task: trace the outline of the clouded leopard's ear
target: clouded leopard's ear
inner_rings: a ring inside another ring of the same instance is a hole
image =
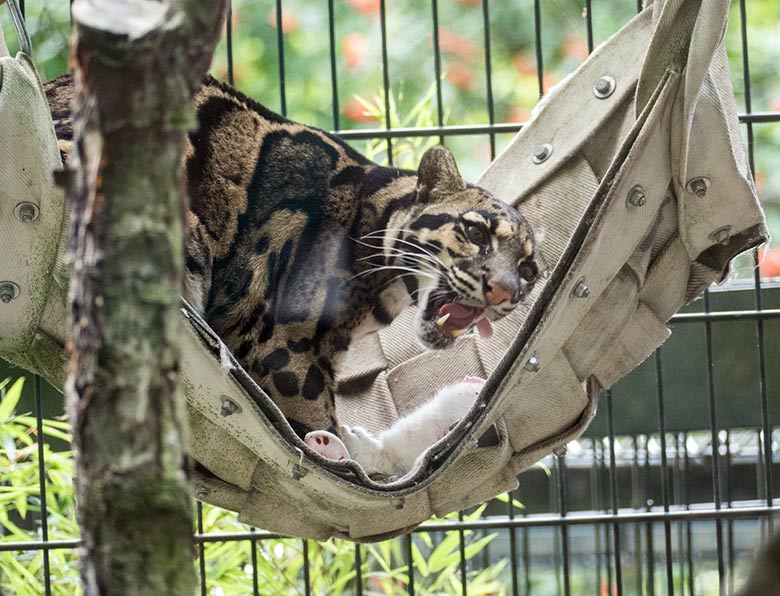
[[[465,189],[466,185],[461,176],[451,152],[441,144],[427,150],[422,158],[418,169],[417,192],[419,201],[424,202],[431,200],[439,194],[456,192]]]

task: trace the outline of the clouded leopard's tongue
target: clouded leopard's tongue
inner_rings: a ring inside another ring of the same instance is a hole
[[[446,332],[455,337],[459,336],[471,325],[476,321],[476,328],[481,338],[487,340],[491,338],[493,331],[491,323],[486,317],[484,309],[477,307],[471,307],[452,302],[448,302],[441,306],[438,311],[438,317],[437,324]]]

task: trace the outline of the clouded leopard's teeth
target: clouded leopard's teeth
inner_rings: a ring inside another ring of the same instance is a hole
[[[440,326],[444,325],[451,315],[451,313],[447,313],[438,319],[437,319],[436,323],[439,327]]]

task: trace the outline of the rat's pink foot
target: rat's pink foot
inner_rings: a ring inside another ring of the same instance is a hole
[[[463,382],[466,383],[483,384],[487,381],[486,380],[479,377],[469,376],[465,376]]]
[[[350,458],[349,452],[343,442],[335,435],[327,431],[322,430],[309,432],[305,437],[304,441],[311,449],[323,457],[329,459],[338,461]]]

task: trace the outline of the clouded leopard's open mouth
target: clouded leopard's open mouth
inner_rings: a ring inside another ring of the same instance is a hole
[[[448,334],[455,338],[463,334],[475,325],[478,332],[481,338],[487,340],[491,338],[493,331],[491,323],[487,317],[487,312],[484,308],[468,306],[454,302],[446,302],[437,309],[437,318],[435,322],[443,334]]]

